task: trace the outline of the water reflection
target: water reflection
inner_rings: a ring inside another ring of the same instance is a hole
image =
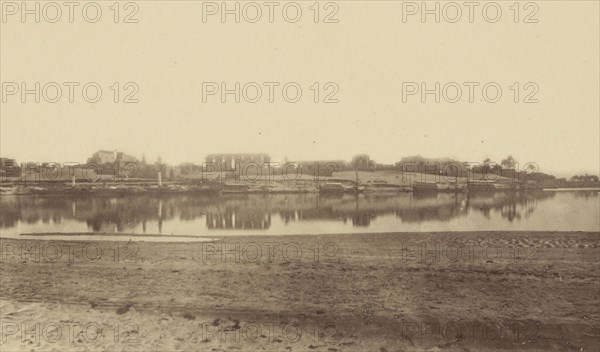
[[[566,214],[575,211],[583,214],[585,220],[578,219],[570,230],[597,230],[598,191],[580,191],[575,192],[540,192],[467,194],[463,193],[415,194],[407,193],[375,195],[324,195],[312,194],[290,195],[245,195],[214,197],[191,195],[174,195],[170,196],[140,195],[121,197],[3,196],[0,200],[0,228],[4,235],[26,232],[81,231],[81,225],[85,224],[83,231],[91,232],[118,233],[128,232],[190,234],[190,232],[234,230],[245,231],[253,230],[268,233],[275,224],[279,231],[288,226],[296,226],[297,233],[302,233],[303,227],[311,223],[323,224],[318,231],[327,232],[353,228],[366,231],[380,220],[389,227],[385,231],[400,231],[413,229],[410,225],[449,223],[459,219],[470,220],[460,225],[448,225],[448,230],[479,230],[477,222],[485,218],[499,231],[505,223],[519,223],[520,229],[529,229],[536,224],[555,220],[556,214]],[[543,209],[540,219],[528,225],[527,220],[535,215],[537,208]],[[189,222],[195,230],[190,230]],[[373,230],[381,230],[382,225]]]

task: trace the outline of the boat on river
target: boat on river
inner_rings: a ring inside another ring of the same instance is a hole
[[[339,182],[328,182],[319,186],[319,193],[356,193],[364,191],[364,186],[356,185],[358,186],[350,185],[345,183]]]

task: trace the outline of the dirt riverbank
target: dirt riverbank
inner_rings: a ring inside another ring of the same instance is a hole
[[[597,351],[600,347],[600,261],[599,234],[578,232],[455,232],[451,233],[410,233],[357,235],[228,237],[217,242],[183,243],[17,240],[3,238],[0,286],[2,333],[1,351],[59,350],[64,351],[262,351],[467,351],[518,350]]]

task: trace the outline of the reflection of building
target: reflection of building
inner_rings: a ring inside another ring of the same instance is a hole
[[[206,224],[208,229],[268,229],[271,225],[271,215],[268,213],[252,213],[227,210],[223,213],[208,213],[206,216]]]
[[[46,231],[46,224],[64,224],[67,229],[70,223],[86,223],[91,232],[105,232],[182,233],[195,232],[194,228],[183,223],[195,220],[210,229],[266,230],[272,228],[272,217],[276,216],[275,223],[326,222],[351,224],[356,227],[370,226],[378,217],[400,218],[402,223],[417,224],[429,221],[444,222],[474,213],[493,219],[497,218],[510,222],[528,218],[538,206],[538,202],[555,197],[560,194],[572,201],[577,197],[590,197],[589,204],[597,203],[598,195],[597,190],[570,194],[549,192],[481,193],[477,194],[461,193],[403,193],[381,194],[376,197],[349,195],[324,196],[317,194],[285,194],[203,197],[191,195],[130,195],[125,197],[101,196],[45,197],[0,197],[0,229],[10,232],[22,231],[18,226],[35,225],[35,231]],[[582,211],[590,211],[585,207]]]
[[[223,171],[232,171],[236,170],[236,165],[244,166],[246,164],[255,164],[255,167],[259,166],[263,167],[268,167],[268,164],[271,160],[269,155],[264,153],[253,153],[255,154],[247,153],[219,153],[215,154],[211,154],[207,155],[205,159],[206,163],[215,163],[219,165],[222,165]]]
[[[366,227],[370,225],[372,219],[376,218],[376,211],[370,210],[362,210],[358,209],[358,198],[348,200],[329,198],[329,203],[332,199],[334,204],[328,205],[324,204],[302,209],[295,210],[289,209],[279,211],[279,214],[286,224],[292,221],[340,221],[345,223],[351,220],[353,226],[362,227]]]
[[[353,226],[362,227],[367,227],[371,224],[371,219],[375,217],[375,215],[370,212],[364,212],[366,211],[358,212],[358,210],[354,216],[353,215],[352,222]]]
[[[91,158],[88,159],[88,163],[93,163],[103,165],[101,164],[120,162],[138,162],[137,158],[126,154],[122,152],[112,151],[108,151],[100,150],[93,154]]]

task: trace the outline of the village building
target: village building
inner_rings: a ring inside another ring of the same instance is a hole
[[[352,162],[352,166],[354,169],[365,170],[374,169],[375,167],[375,161],[371,160],[368,154],[361,154],[353,157]]]
[[[237,167],[243,167],[244,165],[252,163],[263,168],[268,168],[271,161],[270,155],[263,153],[216,153],[214,154],[208,154],[205,159],[206,163],[211,163],[219,165],[222,171],[235,171]]]
[[[138,159],[132,156],[126,154],[122,152],[114,151],[99,150],[95,153],[88,159],[87,164],[97,164],[102,165],[107,164],[113,164],[116,162],[122,163],[131,162],[138,162]]]

